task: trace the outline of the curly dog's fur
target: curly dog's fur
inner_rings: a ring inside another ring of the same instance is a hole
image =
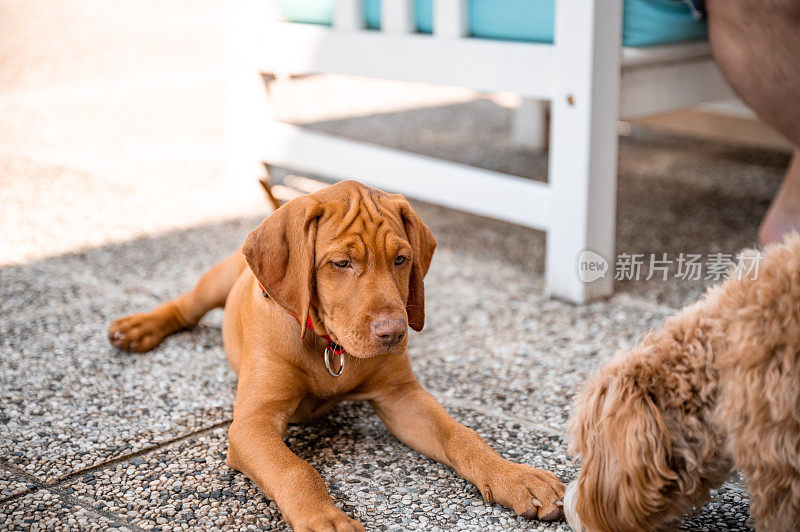
[[[709,497],[709,490],[720,485],[737,467],[744,473],[751,495],[750,511],[759,530],[797,530],[800,523],[800,235],[793,233],[781,244],[766,248],[759,262],[757,275],[731,275],[731,279],[709,290],[702,299],[668,320],[661,331],[649,334],[636,348],[617,355],[579,394],[569,428],[572,453],[581,459],[583,465],[572,492],[575,498],[572,504],[584,529],[618,531],[663,529]]]

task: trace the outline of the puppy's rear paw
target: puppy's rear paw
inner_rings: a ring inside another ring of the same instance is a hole
[[[115,320],[110,326],[108,332],[108,338],[111,345],[127,352],[136,352],[141,353],[151,350],[160,343],[163,338],[177,329],[170,319],[155,312],[131,315]]]

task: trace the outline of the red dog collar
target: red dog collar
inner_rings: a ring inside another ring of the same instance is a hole
[[[308,318],[306,324],[307,328],[328,342],[327,349],[336,356],[342,357],[347,354],[345,349],[340,345],[332,340],[329,335],[321,335],[316,332],[310,318]],[[268,298],[269,296],[267,292],[261,284],[261,283],[257,281],[258,285],[261,290],[264,297]],[[299,321],[299,318],[290,312],[293,317]]]

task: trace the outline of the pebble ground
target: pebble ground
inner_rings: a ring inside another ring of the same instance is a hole
[[[222,352],[220,311],[210,314],[197,329],[171,337],[152,353],[135,357],[113,351],[104,338],[108,322],[122,314],[142,311],[191,287],[199,274],[242,244],[243,236],[267,213],[262,197],[232,197],[222,174],[222,2],[23,1],[0,0],[5,27],[0,41],[0,285],[0,530],[186,529],[269,530],[286,528],[275,506],[244,477],[224,465],[236,381]],[[544,236],[538,232],[426,204],[414,204],[440,242],[428,279],[426,329],[411,337],[411,355],[418,378],[456,418],[476,430],[505,457],[554,471],[566,482],[576,477],[577,467],[566,454],[565,425],[577,387],[601,365],[702,292],[709,281],[661,280],[619,281],[615,297],[580,307],[542,297]],[[755,242],[757,228],[788,162],[787,154],[694,140],[634,127],[621,137],[617,249],[619,253],[732,253]],[[311,425],[290,427],[287,445],[321,472],[337,505],[373,530],[567,530],[566,523],[531,523],[498,506],[485,504],[477,490],[446,468],[415,453],[391,437],[367,405],[345,403]],[[281,117],[317,129],[537,179],[545,176],[546,155],[516,150],[509,141],[510,112],[502,99],[459,90],[319,75],[282,83],[274,89]],[[736,477],[679,526],[688,530],[748,530],[748,495]]]

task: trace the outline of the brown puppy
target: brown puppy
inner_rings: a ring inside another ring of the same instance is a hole
[[[195,325],[208,310],[225,306],[223,337],[227,356],[238,378],[233,422],[229,431],[228,465],[245,473],[272,499],[295,530],[363,530],[362,526],[335,507],[318,472],[287,449],[282,438],[288,422],[301,422],[323,413],[342,400],[368,400],[393,434],[414,449],[449,466],[478,487],[487,502],[499,502],[524,517],[551,520],[561,517],[562,483],[551,473],[502,459],[474,431],[457,423],[415,380],[406,351],[408,326],[419,332],[424,324],[424,279],[436,245],[433,236],[402,196],[383,193],[349,180],[292,201],[275,211],[247,238],[244,248],[207,272],[192,291],[149,312],[118,319],[109,328],[110,343],[124,350],[142,352],[154,348],[167,334]]]
[[[792,232],[782,244],[766,247],[762,258],[757,252],[746,252],[727,281],[709,290],[703,299],[669,319],[661,331],[649,334],[637,347],[621,353],[582,389],[569,425],[572,452],[582,460],[581,472],[566,494],[567,519],[575,529],[585,531],[634,531],[669,529],[680,516],[709,499],[709,490],[720,485],[737,467],[743,471],[751,496],[750,510],[759,531],[795,531],[800,527],[800,294],[800,236]]]

